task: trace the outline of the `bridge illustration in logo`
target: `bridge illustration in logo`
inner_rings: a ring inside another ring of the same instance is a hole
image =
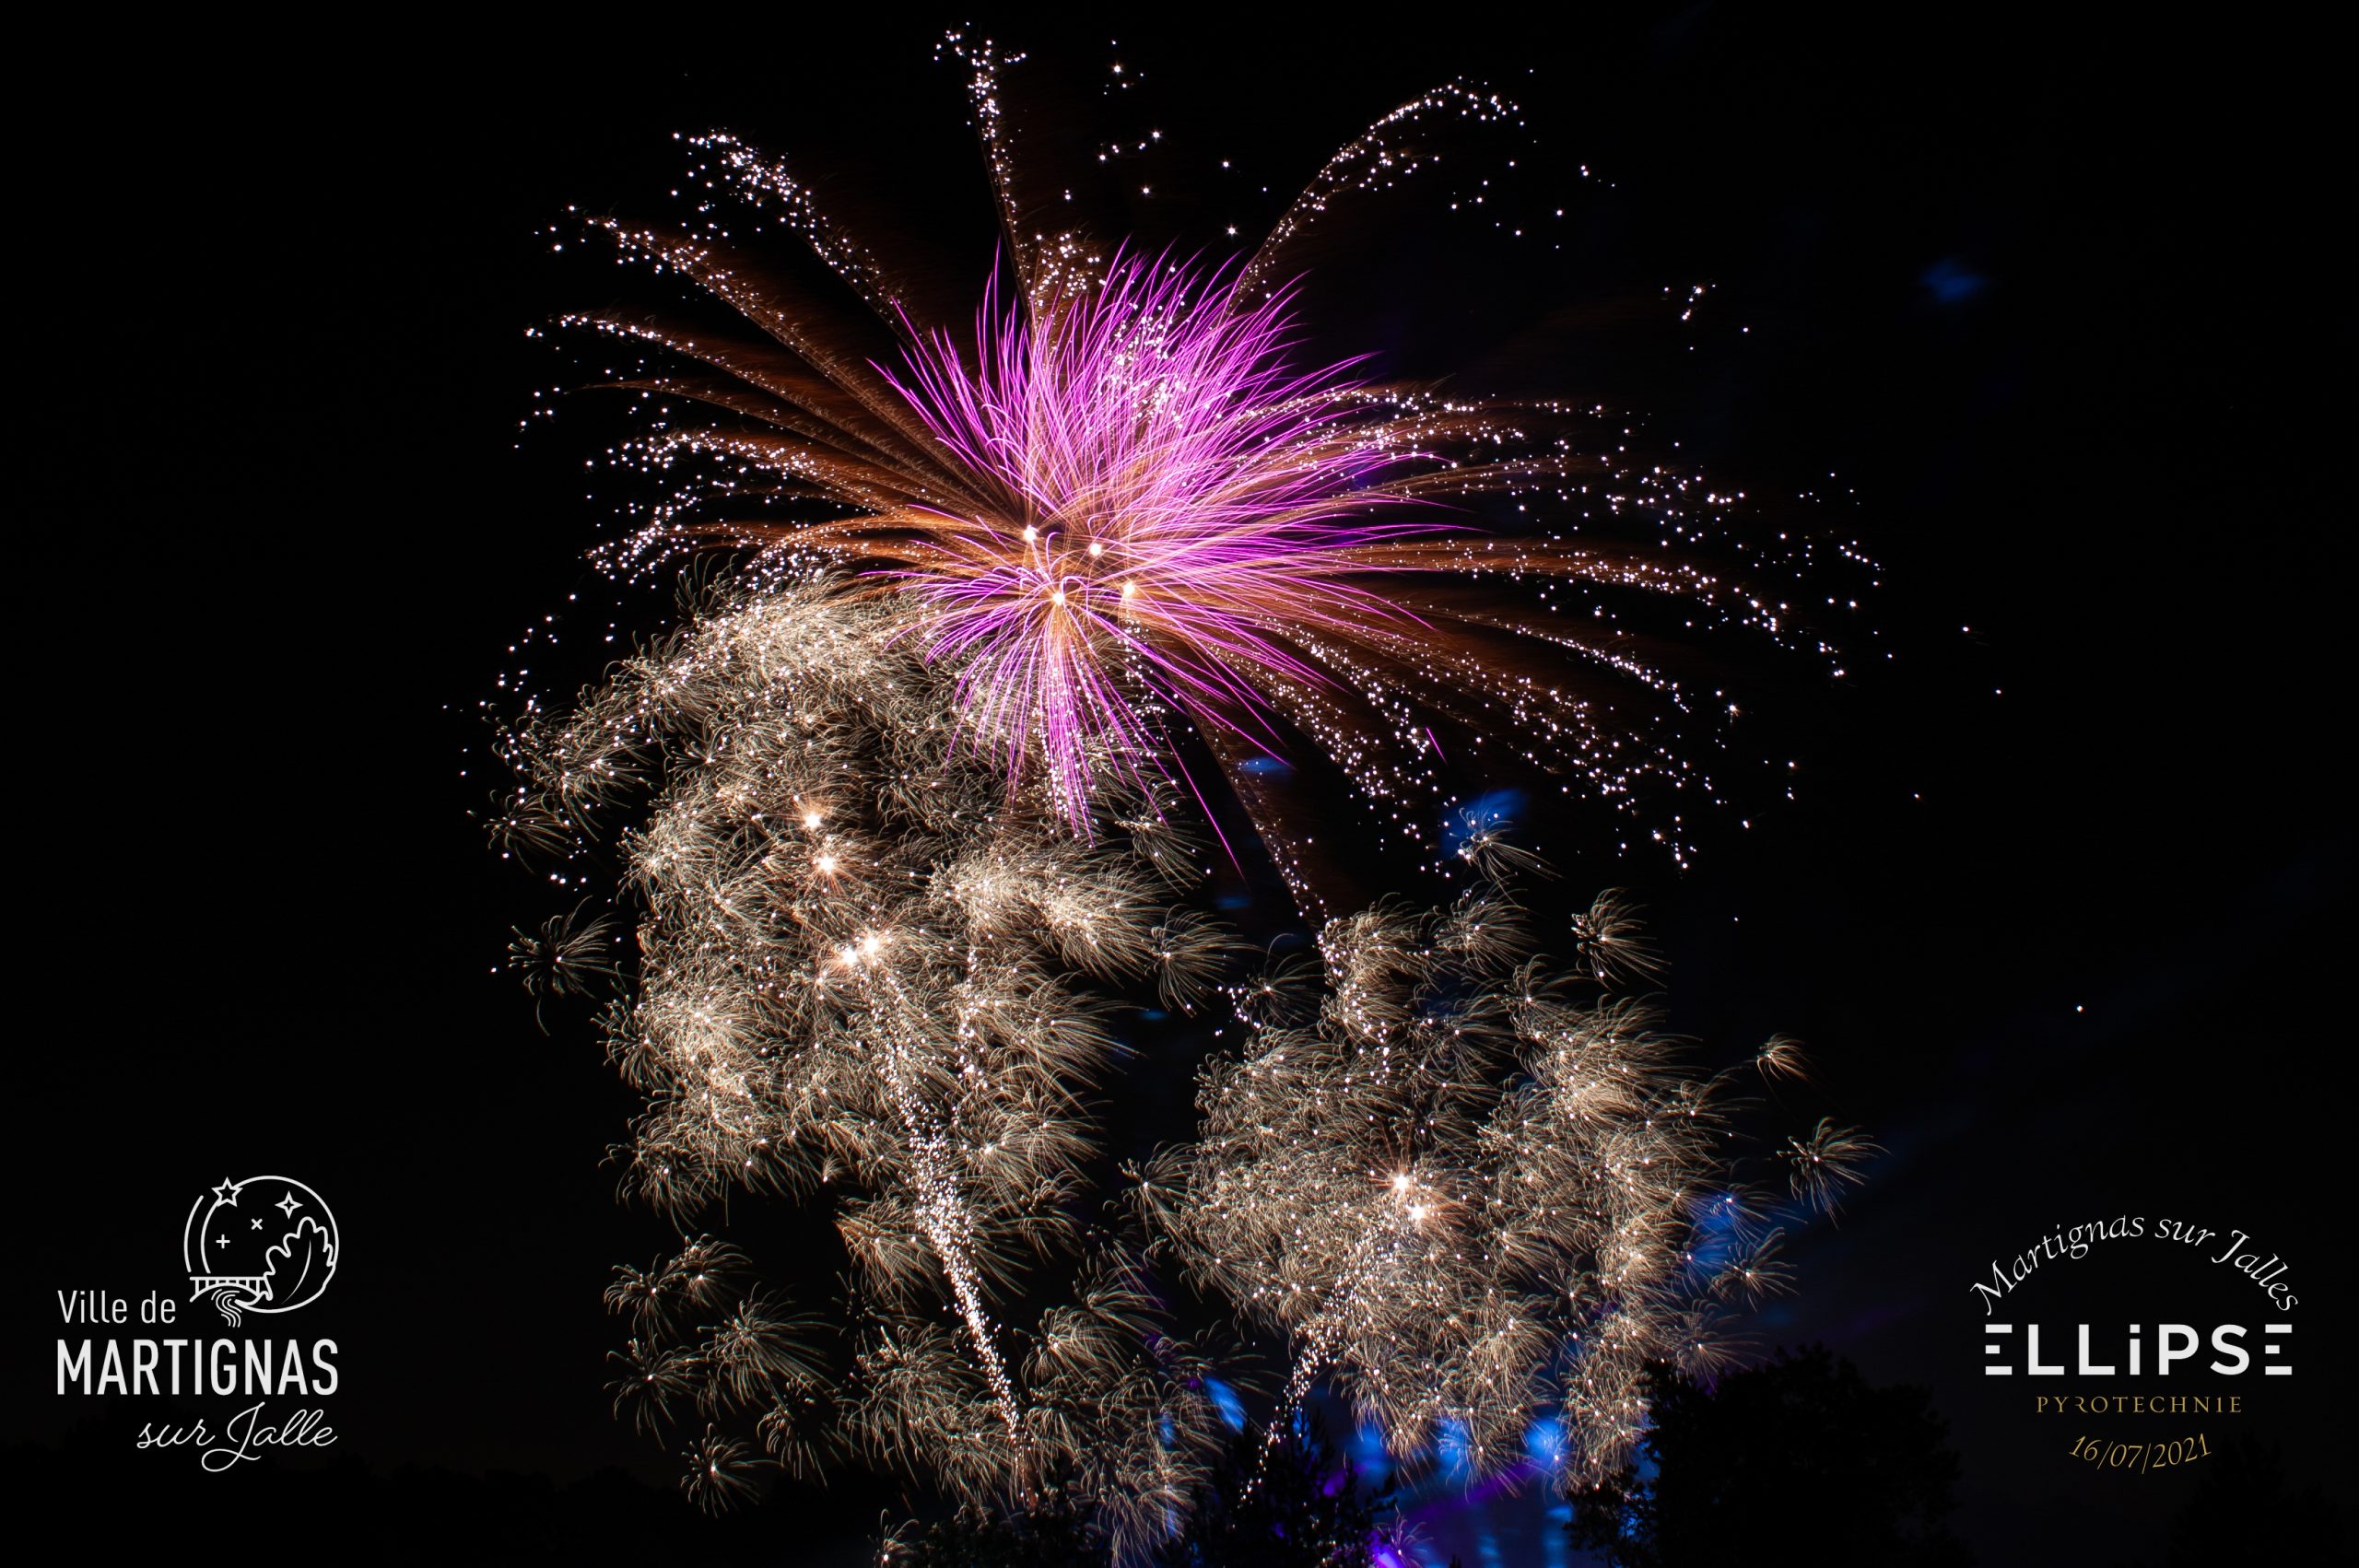
[[[193,1285],[192,1301],[210,1297],[229,1325],[236,1326],[246,1312],[271,1314],[291,1311],[316,1299],[325,1289],[339,1259],[340,1242],[334,1220],[323,1199],[304,1183],[282,1176],[262,1176],[239,1180],[227,1178],[194,1202],[184,1229],[183,1260]]]

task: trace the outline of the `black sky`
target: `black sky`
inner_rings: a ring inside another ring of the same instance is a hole
[[[1800,798],[1702,831],[1698,870],[1599,852],[1591,818],[1535,825],[1571,882],[1637,888],[1674,961],[1674,1024],[1724,1052],[1778,1030],[1811,1043],[1823,1102],[1889,1147],[1846,1217],[1796,1247],[1802,1293],[1760,1337],[1825,1341],[1877,1378],[1930,1384],[1965,1457],[1968,1532],[1987,1562],[2127,1561],[2154,1550],[2166,1506],[2071,1471],[2013,1406],[1989,1398],[1969,1281],[2054,1225],[2117,1214],[2186,1214],[2259,1234],[2318,1288],[2265,1431],[2321,1476],[2350,1452],[2323,1395],[2341,1379],[2339,1188],[2347,1179],[2348,661],[2348,176],[2318,39],[2290,26],[2194,32],[1974,11],[1799,18],[1707,6],[1509,31],[1444,14],[1402,25],[1274,25],[1259,14],[1091,32],[1003,26],[1074,86],[1067,155],[1152,111],[1173,181],[1130,214],[1139,231],[1200,244],[1267,216],[1346,135],[1447,75],[1485,76],[1532,110],[1519,191],[1570,193],[1561,252],[1435,225],[1339,266],[1333,317],[1402,369],[1568,379],[1648,410],[1649,434],[1763,497],[1800,493],[1885,563],[1878,665],[1784,699]],[[578,1017],[537,1033],[529,1000],[489,970],[542,895],[487,854],[465,814],[490,785],[474,712],[524,626],[599,588],[581,557],[610,513],[581,495],[595,417],[515,443],[517,419],[554,370],[523,329],[648,284],[546,253],[566,208],[656,212],[679,167],[670,134],[723,124],[832,173],[835,192],[979,277],[993,243],[956,71],[931,59],[939,18],[640,20],[628,35],[526,41],[403,37],[296,59],[226,32],[105,47],[37,72],[18,145],[20,390],[16,836],[22,862],[12,1106],[31,1143],[19,1175],[6,1438],[110,1457],[101,1498],[176,1460],[123,1450],[143,1414],[53,1396],[54,1290],[170,1288],[188,1198],[238,1166],[298,1173],[336,1203],[348,1258],[317,1319],[346,1347],[344,1458],[577,1477],[611,1463],[664,1473],[604,1409],[598,1293],[610,1263],[656,1250],[661,1227],[617,1207],[602,1155],[630,1109]],[[853,1484],[773,1509],[804,1541],[867,1527],[886,1494]],[[1714,286],[1694,333],[1643,327],[1654,290]],[[1097,92],[1112,58],[1141,76],[1134,99]]]

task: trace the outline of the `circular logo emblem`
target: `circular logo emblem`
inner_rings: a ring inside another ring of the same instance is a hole
[[[260,1176],[239,1180],[226,1179],[194,1200],[184,1229],[183,1258],[196,1300],[210,1296],[231,1326],[246,1312],[271,1314],[291,1311],[318,1298],[324,1292],[338,1260],[339,1240],[334,1218],[320,1196],[304,1183],[278,1176]]]

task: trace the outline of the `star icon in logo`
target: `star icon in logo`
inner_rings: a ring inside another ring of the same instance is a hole
[[[182,1255],[196,1300],[212,1299],[228,1325],[236,1327],[245,1313],[276,1314],[294,1310],[317,1298],[335,1271],[339,1244],[334,1217],[327,1201],[304,1182],[290,1176],[261,1174],[242,1178],[231,1177],[209,1188],[194,1204],[182,1232]],[[251,1188],[259,1202],[250,1207],[240,1201]]]

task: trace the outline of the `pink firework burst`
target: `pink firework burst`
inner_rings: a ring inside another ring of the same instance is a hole
[[[653,412],[655,427],[619,451],[675,486],[623,554],[632,560],[695,543],[752,547],[779,561],[821,565],[841,593],[890,597],[926,655],[957,670],[962,734],[1003,757],[1012,790],[1040,781],[1065,820],[1086,834],[1103,783],[1179,772],[1170,722],[1193,724],[1308,912],[1324,909],[1306,852],[1317,835],[1259,761],[1321,755],[1412,841],[1442,801],[1443,741],[1635,812],[1648,784],[1710,794],[1710,784],[1674,744],[1681,716],[1731,713],[1724,691],[1696,691],[1645,626],[1744,626],[1833,657],[1774,596],[1691,556],[1726,504],[1692,474],[1630,459],[1628,421],[1600,404],[1482,399],[1364,379],[1361,362],[1302,357],[1281,277],[1293,244],[1354,191],[1390,182],[1427,121],[1509,114],[1497,98],[1456,86],[1407,103],[1343,150],[1235,269],[1208,269],[1097,244],[1027,198],[987,50],[972,83],[1015,288],[986,287],[970,344],[911,320],[890,268],[827,219],[786,169],[725,135],[698,138],[698,189],[732,193],[799,233],[900,344],[888,366],[842,311],[763,263],[712,210],[687,233],[597,221],[627,256],[685,276],[758,330],[752,337],[630,310],[565,319],[661,355],[607,380]],[[1511,536],[1478,528],[1477,497],[1518,516]],[[1674,810],[1651,833],[1680,857],[1684,819]],[[1678,601],[1675,615],[1623,614],[1643,598]]]
[[[1100,286],[1061,292],[1030,313],[986,296],[970,363],[945,333],[920,338],[900,392],[967,476],[982,503],[906,541],[908,563],[884,571],[929,608],[921,634],[929,658],[956,661],[965,720],[1005,748],[1013,773],[1039,755],[1067,817],[1086,821],[1095,768],[1157,769],[1169,746],[1141,706],[1149,697],[1252,745],[1280,743],[1270,688],[1327,680],[1300,649],[1305,637],[1351,637],[1358,621],[1414,629],[1409,613],[1345,578],[1383,568],[1367,556],[1370,548],[1439,531],[1434,523],[1377,521],[1368,515],[1407,500],[1383,481],[1426,457],[1396,421],[1367,419],[1368,390],[1348,380],[1348,363],[1299,372],[1289,362],[1285,297],[1244,304],[1231,283],[1164,262],[1117,256]]]

